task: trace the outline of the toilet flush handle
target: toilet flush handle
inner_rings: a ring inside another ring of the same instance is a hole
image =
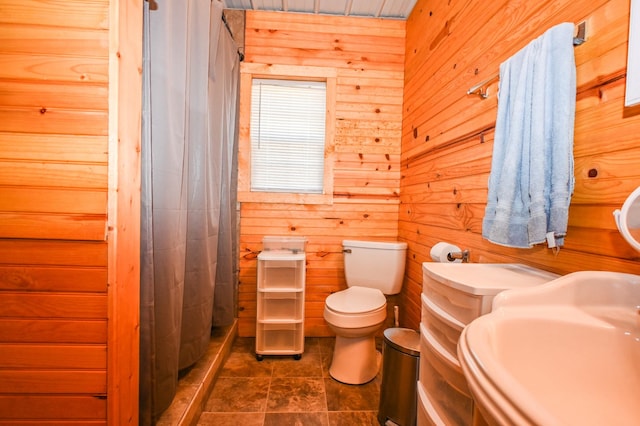
[[[352,253],[352,250],[350,249],[343,249],[343,253]]]

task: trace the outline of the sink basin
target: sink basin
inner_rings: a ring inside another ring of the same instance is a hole
[[[473,321],[463,330],[458,347],[458,357],[474,398],[490,424],[509,425],[640,425],[640,276],[622,273],[585,271],[570,274],[536,287],[502,292],[494,300],[493,311]]]

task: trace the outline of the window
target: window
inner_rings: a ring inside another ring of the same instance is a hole
[[[238,154],[238,202],[309,204],[333,204],[333,197],[336,128],[335,123],[337,75],[336,68],[255,63],[243,62],[240,69],[240,100]],[[315,112],[302,116],[301,110],[310,108],[311,95],[325,104]],[[278,98],[272,93],[264,94],[268,91],[275,93],[288,89],[299,94],[284,96],[284,101],[277,102]],[[289,108],[289,112],[280,110],[280,122],[265,115],[278,112],[280,107]],[[254,99],[254,84],[260,82],[262,99]],[[253,111],[260,111],[260,119],[252,120]],[[259,151],[252,148],[252,140],[259,141]],[[312,125],[308,119],[312,119],[317,123]],[[301,97],[299,91],[305,91]]]
[[[326,118],[326,82],[254,78],[252,82],[251,103],[251,192],[261,192],[322,194],[324,189]]]

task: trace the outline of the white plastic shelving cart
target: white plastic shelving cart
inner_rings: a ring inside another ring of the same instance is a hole
[[[263,241],[265,249],[258,255],[257,282],[256,352],[256,359],[260,361],[264,355],[293,355],[295,359],[300,359],[304,349],[304,316],[306,257],[304,250],[305,238],[265,237]]]

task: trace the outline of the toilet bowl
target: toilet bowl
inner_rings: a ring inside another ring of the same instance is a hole
[[[324,318],[333,330],[340,330],[340,333],[348,337],[361,337],[377,330],[385,320],[386,316],[386,299],[383,293],[376,289],[355,286],[328,296],[325,302],[325,307]]]
[[[387,243],[345,240],[343,244],[345,257],[345,272],[348,288],[329,295],[325,301],[324,318],[330,328],[336,335],[333,357],[329,371],[331,377],[341,382],[349,384],[364,384],[375,378],[380,369],[381,355],[376,349],[375,340],[376,333],[385,322],[387,304],[385,294],[396,294],[401,290],[405,261],[406,243]]]
[[[380,367],[380,356],[375,347],[375,333],[380,329],[386,318],[386,298],[380,290],[363,287],[355,286],[328,296],[325,303],[324,317],[332,331],[336,334],[336,339],[333,357],[329,372],[332,377],[341,382],[351,384],[359,384],[366,383],[376,377]]]

